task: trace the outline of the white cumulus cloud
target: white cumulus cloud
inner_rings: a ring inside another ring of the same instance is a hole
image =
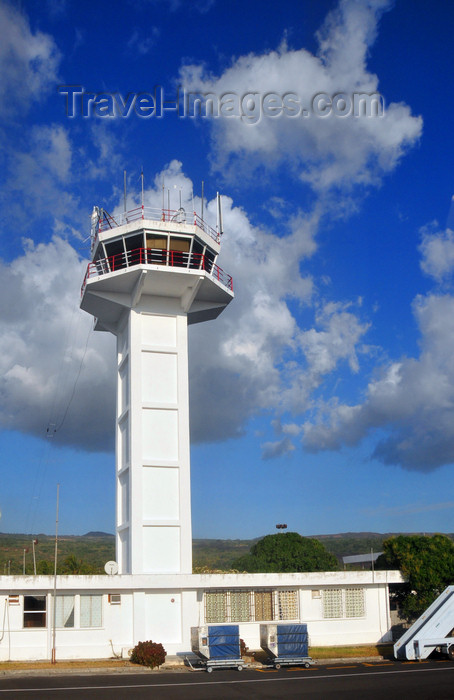
[[[303,443],[307,449],[315,451],[322,449],[337,449],[343,444],[354,445],[372,430],[381,429],[386,436],[379,441],[372,455],[387,464],[398,464],[409,469],[427,471],[454,462],[454,299],[450,294],[418,296],[414,303],[414,312],[421,334],[421,350],[418,358],[406,357],[390,363],[368,384],[365,399],[362,403],[349,406],[334,400],[322,406],[316,419],[305,423]]]
[[[318,34],[319,50],[316,56],[304,49],[292,49],[284,42],[277,50],[266,53],[241,56],[219,76],[212,75],[201,65],[184,65],[179,78],[188,92],[214,95],[219,100],[228,93],[240,98],[241,109],[228,114],[224,109],[217,117],[208,117],[212,130],[214,168],[234,177],[240,166],[243,176],[249,171],[265,167],[275,169],[280,163],[290,167],[301,180],[322,193],[333,187],[347,189],[353,185],[377,183],[385,173],[393,169],[405,151],[418,140],[422,129],[422,119],[411,115],[410,107],[402,103],[389,103],[380,117],[329,114],[319,117],[310,110],[314,97],[322,93],[332,98],[341,92],[353,101],[353,95],[379,93],[379,78],[367,69],[368,52],[375,38],[380,15],[390,6],[386,1],[341,0],[338,7],[330,13]],[[262,99],[269,94],[297,96],[301,108],[307,111],[308,115],[289,116],[289,112],[282,109],[273,116],[265,116]]]
[[[17,430],[43,437],[49,432],[60,442],[84,449],[104,450],[113,448],[113,435],[115,396],[114,382],[115,372],[113,340],[105,334],[90,334],[92,319],[78,308],[81,282],[85,267],[68,241],[56,237],[49,243],[36,245],[30,241],[24,241],[24,253],[9,264],[1,263],[0,286],[0,322],[2,329],[0,336],[0,424],[3,429]]]
[[[0,106],[3,117],[14,114],[19,108],[29,108],[34,100],[41,100],[55,84],[60,60],[60,54],[53,38],[39,31],[32,32],[27,18],[15,5],[2,1],[0,5]]]
[[[441,231],[434,224],[425,227],[421,232],[422,236],[420,247],[420,251],[422,256],[421,265],[422,270],[428,275],[432,277],[438,282],[442,282],[451,280],[454,269],[454,231],[448,228]]]

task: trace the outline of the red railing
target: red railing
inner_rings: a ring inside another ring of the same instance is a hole
[[[158,221],[173,221],[177,223],[185,223],[198,226],[201,229],[214,240],[219,243],[220,239],[219,233],[205,222],[196,212],[187,212],[183,209],[175,210],[139,206],[127,212],[123,212],[113,217],[106,211],[102,209],[102,215],[99,221],[99,231],[104,231],[136,221],[143,219],[148,219]]]
[[[81,290],[82,295],[88,279],[142,264],[166,266],[192,270],[203,270],[233,292],[233,281],[231,276],[226,273],[217,265],[212,262],[207,255],[162,249],[149,249],[139,248],[134,250],[93,261],[88,264]]]

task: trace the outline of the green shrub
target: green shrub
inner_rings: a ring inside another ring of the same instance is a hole
[[[132,651],[130,659],[131,662],[146,666],[153,668],[161,666],[164,662],[166,657],[166,652],[161,643],[155,643],[151,641],[139,642]]]

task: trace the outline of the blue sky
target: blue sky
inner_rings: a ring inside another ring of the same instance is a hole
[[[201,184],[204,180],[206,218],[214,224],[216,190],[224,194],[224,229],[220,264],[234,279],[235,300],[218,320],[190,329],[193,536],[247,539],[272,532],[279,521],[304,535],[352,531],[454,531],[454,255],[452,89],[454,7],[450,3],[415,0],[282,0],[279,4],[243,0],[132,0],[116,5],[100,0],[77,0],[10,3],[0,0],[0,205],[0,444],[2,471],[0,532],[50,533],[54,530],[56,487],[60,483],[60,532],[114,531],[114,338],[91,330],[91,319],[78,309],[80,287],[89,254],[89,217],[94,204],[112,211],[123,206],[123,170],[128,172],[128,208],[139,202],[141,168],[144,174],[146,204],[160,203],[162,178],[176,205],[180,190],[185,208],[200,210]],[[139,116],[136,106],[124,117],[111,105],[146,94],[149,106],[157,85],[171,102],[179,89],[196,95],[211,93],[222,106],[217,116],[184,116],[171,110]],[[352,115],[345,101],[362,92],[379,96],[385,112],[380,116]],[[90,111],[67,114],[65,92],[72,86],[98,96]],[[292,95],[308,116],[285,111],[284,96]],[[227,113],[225,95],[234,96],[243,113]],[[282,103],[280,113],[267,112],[266,95]],[[320,94],[328,111],[317,112]]]

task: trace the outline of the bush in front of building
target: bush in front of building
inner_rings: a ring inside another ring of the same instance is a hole
[[[166,652],[161,643],[157,643],[150,641],[139,642],[132,651],[130,658],[130,662],[150,667],[151,668],[155,668],[160,666],[164,663],[166,656]]]

